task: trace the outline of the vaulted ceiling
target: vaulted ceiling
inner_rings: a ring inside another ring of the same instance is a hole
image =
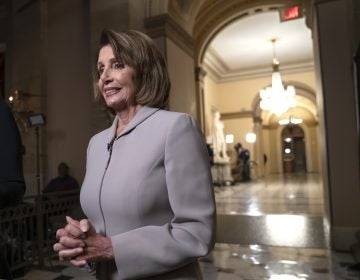
[[[274,53],[274,46],[270,40],[276,38],[275,49],[275,54],[280,63],[280,70],[281,74],[297,73],[314,70],[312,38],[310,29],[306,27],[304,18],[289,21],[281,22],[278,10],[268,10],[241,17],[233,21],[217,33],[208,45],[205,52],[204,59],[204,68],[207,73],[215,82],[220,83],[251,79],[255,78],[266,77],[270,78],[272,70],[272,60]],[[317,118],[316,99],[314,89],[310,89],[305,86],[304,91],[305,94],[297,96],[297,107],[290,112],[282,116],[282,118],[290,114],[301,118],[308,123],[317,123]],[[265,124],[277,123],[278,117],[268,112],[264,111],[261,115]]]
[[[221,82],[232,80],[246,79],[256,77],[268,75],[271,71],[271,67],[273,52],[273,46],[271,39],[276,38],[275,48],[276,56],[280,62],[280,66],[281,72],[288,73],[302,71],[313,68],[313,58],[311,32],[305,25],[304,18],[283,22],[280,21],[279,13],[276,11],[269,11],[241,18],[233,22],[227,26],[216,35],[209,45],[206,52],[204,61],[216,81]]]

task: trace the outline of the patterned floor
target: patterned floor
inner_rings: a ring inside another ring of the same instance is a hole
[[[217,244],[210,255],[200,260],[205,280],[351,280],[360,279],[359,269],[350,254],[330,251],[327,245],[328,243],[323,224],[323,207],[322,186],[319,176],[314,174],[290,176],[274,176],[248,183],[241,183],[233,186],[215,187],[218,216]],[[61,262],[55,261],[45,269],[40,270],[35,268],[27,272],[25,276],[16,278],[26,280],[34,279],[38,280],[95,279],[92,275]]]

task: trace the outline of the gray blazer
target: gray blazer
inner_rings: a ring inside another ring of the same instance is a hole
[[[97,274],[100,279],[168,279],[188,280],[201,279],[197,262],[198,257],[206,255],[213,248],[215,228],[215,204],[207,151],[201,134],[191,116],[181,113],[170,112],[144,106],[128,124],[123,133],[112,141],[116,135],[117,117],[111,127],[97,134],[91,139],[88,147],[86,173],[81,192],[81,204],[84,211],[99,233],[111,238],[116,261],[102,262],[97,265]]]

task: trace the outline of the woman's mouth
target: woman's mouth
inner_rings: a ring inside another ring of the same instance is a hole
[[[121,88],[113,87],[109,88],[104,89],[104,91],[103,92],[105,97],[107,97],[115,94],[121,90]]]

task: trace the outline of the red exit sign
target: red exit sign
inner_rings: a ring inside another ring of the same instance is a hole
[[[296,5],[294,6],[282,8],[279,9],[280,16],[280,20],[282,21],[286,21],[296,19],[303,17],[303,15],[302,10],[300,5]]]

